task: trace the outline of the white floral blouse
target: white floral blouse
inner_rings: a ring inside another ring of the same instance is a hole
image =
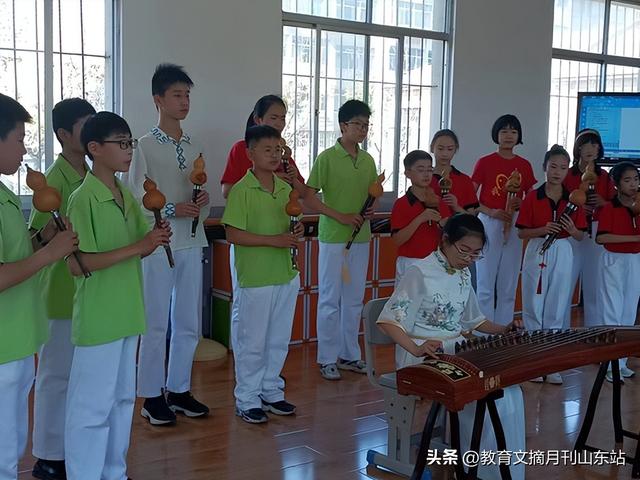
[[[481,313],[475,293],[471,285],[471,276],[468,269],[456,270],[451,268],[443,254],[438,250],[422,260],[417,262],[406,271],[380,315],[376,323],[388,323],[400,326],[412,339],[425,339],[448,340],[460,337],[463,332],[471,331],[485,321],[485,316]]]

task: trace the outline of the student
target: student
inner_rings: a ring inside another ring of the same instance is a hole
[[[369,221],[362,218],[359,214],[368,196],[368,187],[378,179],[374,159],[358,145],[367,137],[371,112],[368,105],[358,100],[350,100],[340,107],[338,114],[341,136],[334,145],[321,153],[313,165],[304,196],[305,203],[312,202],[315,192],[322,191],[323,203],[319,224],[319,253],[318,257],[319,293],[317,313],[318,352],[317,357],[322,377],[329,380],[339,380],[341,376],[339,369],[366,374],[366,363],[362,360],[358,338],[362,305],[366,281],[371,233]],[[355,227],[362,225],[361,229],[346,256],[344,251]],[[350,272],[350,282],[344,282],[342,276],[343,262]],[[375,209],[375,205],[364,214],[368,219]]]
[[[237,305],[238,321],[232,323],[234,342],[236,414],[249,423],[265,423],[268,419],[265,411],[280,415],[293,415],[296,407],[285,400],[283,379],[280,374],[287,356],[300,281],[298,272],[293,268],[290,252],[304,232],[301,222],[296,225],[294,233],[289,232],[289,217],[285,209],[292,188],[275,174],[281,160],[280,133],[272,127],[263,125],[247,128],[246,143],[253,168],[230,190],[222,221],[226,228],[227,239],[236,247],[235,266],[238,277],[238,293],[233,300]]]
[[[598,302],[601,306],[602,324],[614,326],[634,326],[636,319],[638,302],[640,298],[640,283],[637,276],[640,271],[640,219],[638,215],[637,194],[640,184],[637,167],[629,162],[622,162],[613,167],[610,173],[617,190],[617,196],[609,203],[605,204],[600,212],[596,241],[604,246],[605,252],[600,256],[597,274],[597,282]],[[627,358],[619,359],[620,374],[624,379],[634,376],[635,372],[627,366]],[[605,379],[612,382],[611,364]]]
[[[34,400],[33,454],[38,459],[33,468],[33,476],[45,480],[64,479],[66,475],[64,463],[64,422],[67,387],[73,352],[71,340],[71,323],[74,287],[73,279],[65,262],[59,261],[43,272],[44,292],[49,322],[49,340],[39,351]],[[52,122],[55,135],[62,147],[62,152],[46,172],[47,184],[59,191],[62,198],[60,214],[66,217],[68,200],[71,193],[80,186],[89,168],[85,160],[85,153],[80,136],[82,125],[96,111],[85,99],[69,98],[56,104],[52,112]],[[36,231],[44,227],[51,219],[51,214],[31,208],[30,229]]]
[[[78,239],[71,229],[58,233],[52,220],[36,231],[32,239],[25,223],[20,199],[0,181],[0,313],[1,334],[0,339],[0,430],[0,480],[16,480],[18,476],[18,462],[26,447],[28,437],[29,397],[34,378],[34,355],[47,340],[46,308],[41,296],[42,286],[39,280],[40,271],[62,259],[76,250]],[[18,102],[7,96],[0,94],[0,175],[14,175],[19,169],[23,155],[27,153],[24,145],[25,123],[31,122],[31,116]]]
[[[478,216],[485,228],[487,240],[483,259],[476,262],[478,302],[483,313],[497,323],[503,325],[509,324],[513,318],[516,291],[522,251],[522,243],[513,227],[514,215],[506,211],[508,198],[505,186],[510,176],[517,170],[521,177],[520,190],[510,202],[512,212],[519,208],[523,195],[529,192],[536,182],[530,163],[525,159],[514,153],[514,148],[522,142],[522,128],[519,120],[513,115],[503,115],[497,119],[492,128],[492,139],[498,146],[497,152],[480,158],[475,165],[472,179],[475,187],[480,190],[479,198],[480,204]]]
[[[572,289],[570,281],[573,253],[568,237],[581,240],[587,227],[583,211],[580,207],[572,215],[562,215],[569,201],[570,192],[564,188],[563,183],[569,168],[570,158],[565,149],[555,144],[544,156],[543,167],[546,177],[546,182],[536,189],[528,193],[523,202],[516,223],[519,238],[528,240],[522,267],[522,300],[524,324],[527,330],[552,329],[563,329],[568,322],[566,318],[567,308],[571,301]],[[544,254],[540,255],[539,251],[545,241],[546,235],[557,234],[557,238]],[[562,384],[562,377],[558,372],[546,376],[548,382],[554,384]],[[543,378],[539,377],[531,381],[542,382]]]
[[[404,196],[396,200],[392,208],[390,221],[392,237],[398,248],[398,257],[396,263],[396,284],[400,281],[406,269],[418,259],[423,259],[436,250],[440,241],[441,232],[439,222],[441,218],[440,210],[449,209],[444,204],[442,209],[430,207],[426,204],[429,194],[436,195],[429,188],[433,174],[432,158],[427,152],[420,150],[414,150],[406,155],[403,161],[406,176],[411,182],[411,186]]]
[[[175,412],[180,412],[189,417],[200,417],[209,414],[209,408],[194,398],[191,392],[191,373],[194,356],[201,335],[202,249],[207,243],[202,222],[198,224],[195,237],[191,236],[192,218],[204,219],[208,215],[209,195],[204,187],[194,203],[192,199],[193,185],[190,180],[193,164],[203,150],[200,144],[183,130],[181,123],[189,113],[192,80],[181,67],[170,64],[162,64],[157,67],[152,79],[152,96],[159,115],[158,125],[140,139],[130,170],[123,177],[123,181],[140,202],[145,192],[143,188],[145,176],[151,178],[167,198],[164,214],[170,223],[174,234],[172,240],[175,268],[169,266],[163,249],[158,249],[142,261],[145,298],[154,300],[145,302],[145,311],[148,329],[141,339],[137,381],[138,395],[145,400],[140,414],[153,425],[175,424],[176,420]],[[171,324],[168,366],[165,370],[168,320]],[[144,213],[151,226],[154,222],[152,213],[145,209]]]
[[[265,95],[257,101],[247,121],[246,129],[256,125],[266,125],[274,127],[281,135],[286,125],[287,108],[283,99],[276,95]],[[223,197],[227,198],[230,190],[233,185],[243,178],[247,171],[252,168],[252,164],[248,156],[246,143],[244,139],[235,143],[228,154],[227,161],[223,174],[220,180]],[[284,165],[280,165],[276,171],[277,176],[291,184],[295,176],[302,182],[305,181],[298,171],[295,162],[289,153],[283,152],[283,157],[288,163],[288,174],[284,170]]]
[[[82,129],[81,139],[88,156],[93,161],[92,172],[87,174],[82,184],[70,197],[68,210],[70,218],[76,227],[80,241],[81,260],[92,275],[85,279],[76,261],[69,259],[69,266],[76,277],[72,324],[72,341],[75,346],[68,386],[65,427],[65,450],[67,478],[73,480],[126,479],[126,462],[135,396],[135,376],[138,336],[144,332],[145,324],[141,264],[140,258],[149,255],[160,245],[168,245],[171,232],[167,221],[151,231],[136,199],[116,177],[116,172],[127,172],[131,163],[133,149],[137,143],[124,119],[110,112],[100,112],[88,119]]]
[[[573,152],[574,163],[569,172],[564,182],[565,187],[570,191],[578,189],[582,182],[582,176],[589,166],[597,176],[597,181],[595,185],[595,193],[587,195],[587,203],[584,208],[590,220],[588,234],[579,241],[570,239],[573,249],[573,265],[570,283],[573,289],[580,277],[584,318],[584,325],[588,327],[599,325],[603,322],[598,307],[598,291],[596,287],[598,275],[599,260],[604,251],[604,247],[595,242],[595,235],[598,229],[598,218],[600,210],[616,196],[616,190],[613,182],[607,173],[600,167],[599,163],[604,157],[604,149],[599,133],[592,129],[583,129],[576,137]],[[570,318],[570,305],[567,311],[567,318]]]
[[[505,327],[490,321],[481,312],[470,279],[469,266],[481,256],[486,239],[482,223],[475,216],[468,214],[456,214],[448,219],[444,227],[440,248],[426,258],[409,267],[382,311],[377,322],[381,329],[396,342],[396,367],[400,368],[421,362],[425,356],[435,357],[438,352],[453,354],[456,342],[464,340],[463,333],[475,331],[492,334],[503,333],[515,326],[521,326],[520,319]],[[504,397],[496,401],[508,447],[512,451],[525,450],[524,404],[520,386],[512,386],[504,389]],[[463,452],[469,450],[475,413],[475,403],[471,403],[459,412],[461,448]],[[480,451],[497,451],[497,446],[488,412],[485,416],[480,446]],[[480,466],[478,476],[484,479],[502,479],[497,465]],[[510,466],[512,479],[524,479],[524,464]]]
[[[265,95],[257,101],[247,121],[246,129],[258,125],[265,125],[273,127],[281,134],[286,124],[287,107],[283,99],[276,95]],[[246,141],[242,139],[235,143],[229,152],[225,169],[220,181],[222,188],[222,195],[226,199],[232,186],[240,180],[252,167],[252,163],[248,156]],[[295,162],[289,153],[283,152],[283,159],[288,162],[287,174],[284,170],[284,164],[280,165],[276,171],[276,175],[290,184],[296,176],[300,182],[304,184],[304,179],[298,171]],[[235,269],[235,247],[231,244],[229,252],[229,259],[233,298],[237,297],[237,277]],[[234,301],[232,305],[231,324],[238,322],[236,305]],[[237,325],[232,331],[238,331]],[[230,343],[234,344],[233,337]]]
[[[441,197],[446,207],[444,215],[445,219],[456,213],[474,213],[479,206],[476,190],[470,177],[457,169],[452,164],[452,160],[459,148],[458,136],[452,130],[443,129],[435,133],[431,142],[430,148],[435,157],[434,174],[431,181],[431,186],[436,194]],[[443,175],[448,175],[451,182],[451,188],[448,194],[442,196],[440,181]]]

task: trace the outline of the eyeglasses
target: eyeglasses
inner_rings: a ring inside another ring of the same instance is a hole
[[[364,123],[357,121],[352,121],[350,122],[345,122],[346,125],[352,125],[362,130],[367,130],[373,126],[369,123]]]
[[[128,139],[126,140],[104,140],[100,143],[108,143],[119,144],[121,150],[126,150],[129,148],[136,149],[138,144],[138,139]]]
[[[434,169],[433,168],[415,167],[411,169],[411,170],[421,175],[424,174],[432,174],[434,173]]]
[[[461,251],[459,247],[454,243],[452,244],[461,258],[466,260],[475,261],[482,259],[485,256],[481,253],[474,253]]]

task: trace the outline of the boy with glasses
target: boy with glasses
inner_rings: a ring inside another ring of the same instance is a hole
[[[323,191],[323,204],[319,224],[319,294],[317,315],[318,361],[322,377],[329,380],[339,380],[341,376],[339,369],[366,374],[366,363],[362,360],[358,337],[369,255],[369,243],[371,236],[369,220],[376,206],[369,208],[363,218],[359,213],[368,195],[368,188],[377,178],[376,166],[372,156],[359,147],[367,136],[371,112],[368,105],[358,100],[350,100],[340,107],[338,115],[341,134],[335,145],[322,152],[315,161],[305,191],[305,202],[318,191]],[[345,244],[350,240],[354,227],[362,227],[346,256],[344,254]],[[348,283],[342,279],[343,262],[346,262],[351,278]]]
[[[71,340],[75,346],[69,380],[66,409],[65,434],[66,473],[69,480],[82,480],[104,478],[126,478],[126,462],[135,396],[136,353],[139,335],[145,331],[145,319],[140,258],[151,254],[158,246],[168,245],[171,233],[167,221],[151,231],[136,199],[116,177],[116,172],[126,172],[131,164],[133,141],[128,123],[121,117],[111,112],[101,112],[87,119],[81,134],[82,143],[93,165],[83,182],[70,196],[68,214],[78,234],[81,261],[92,274],[86,279],[77,263],[71,256],[67,261],[75,280]]]

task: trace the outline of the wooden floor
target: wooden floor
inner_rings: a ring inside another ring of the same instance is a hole
[[[298,414],[292,418],[271,416],[267,424],[254,426],[245,423],[233,415],[233,365],[231,357],[221,361],[195,363],[193,392],[212,408],[212,415],[203,419],[190,419],[180,416],[178,426],[166,428],[151,427],[139,414],[140,402],[136,406],[129,460],[129,474],[135,480],[178,479],[182,480],[203,479],[283,479],[287,480],[336,479],[391,479],[402,478],[367,466],[366,453],[370,448],[385,452],[387,432],[382,394],[361,374],[343,373],[343,381],[331,382],[322,379],[317,369],[315,343],[292,347],[283,373],[287,380],[287,399],[298,406]],[[523,385],[526,405],[527,450],[571,449],[580,426],[597,367],[591,366],[564,372],[565,383],[561,386],[528,383]],[[631,466],[527,467],[527,479],[631,479]],[[589,443],[611,450],[615,448],[610,413],[611,386],[606,381]],[[622,390],[624,427],[633,431],[640,431],[640,378],[628,380]],[[377,350],[377,357],[385,368],[393,369],[393,354],[390,348]],[[29,454],[20,464],[20,479],[29,479],[33,459]],[[635,452],[635,442],[625,440],[624,449],[631,454]],[[417,432],[422,428],[424,405],[414,427]],[[634,358],[629,360],[629,366],[640,371],[640,361]],[[434,479],[451,478],[447,472],[434,472]]]

